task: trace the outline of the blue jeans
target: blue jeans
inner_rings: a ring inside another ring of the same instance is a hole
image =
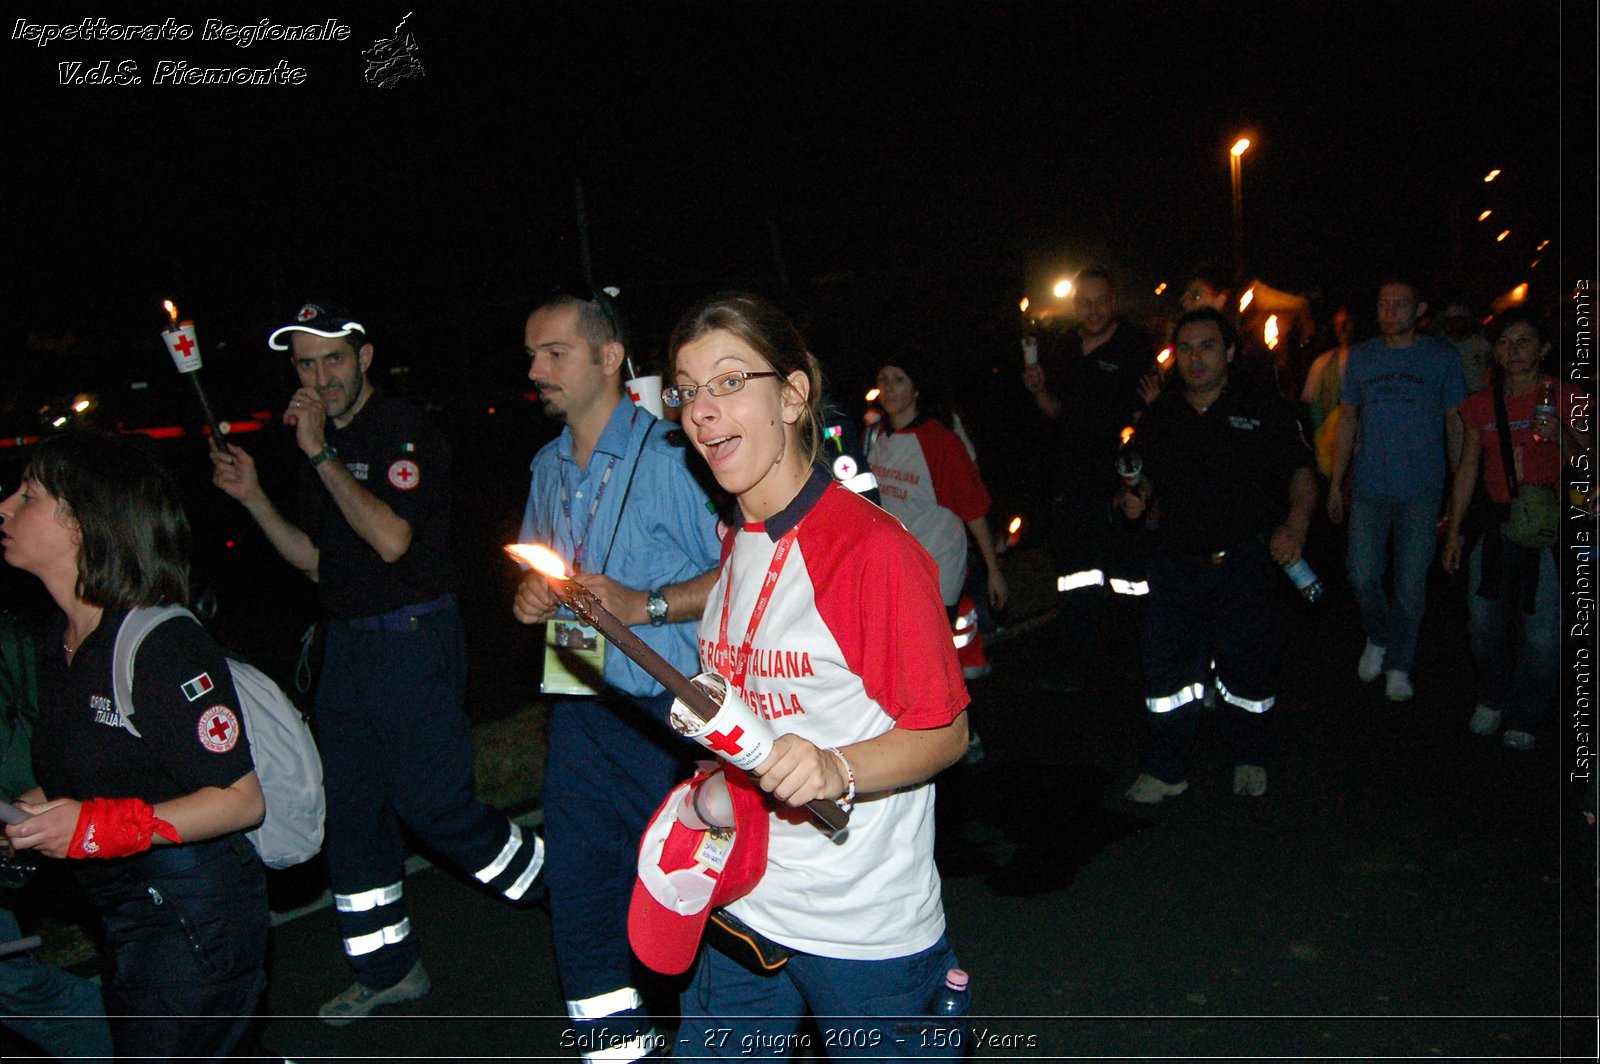
[[[1361,624],[1370,642],[1386,649],[1383,669],[1410,673],[1414,664],[1418,633],[1425,606],[1427,573],[1436,549],[1435,526],[1439,511],[1439,495],[1435,494],[1407,497],[1362,494],[1352,498],[1349,521],[1348,576],[1359,607]],[[1383,588],[1383,577],[1388,567],[1390,534],[1394,543],[1393,600]]]
[[[905,957],[873,961],[847,960],[797,953],[775,974],[758,976],[714,948],[702,947],[690,983],[681,996],[682,1021],[678,1034],[676,1059],[790,1057],[807,1048],[832,1058],[962,1058],[966,1050],[951,1045],[950,1020],[938,1021],[928,1015],[930,1004],[943,986],[946,973],[959,963],[943,935],[932,947]],[[801,1020],[808,1011],[816,1018],[821,1035],[801,1031]]]
[[[1525,613],[1514,560],[1521,550],[1503,541],[1505,525],[1501,526],[1502,563],[1492,587],[1481,588],[1485,548],[1492,530],[1474,547],[1469,564],[1469,622],[1473,656],[1478,670],[1480,702],[1502,713],[1506,729],[1537,734],[1542,718],[1557,693],[1560,638],[1559,581],[1551,550],[1537,551],[1537,586],[1533,595],[1534,612]],[[1494,598],[1482,597],[1480,589],[1490,591]]]
[[[100,988],[89,981],[61,969],[38,962],[24,953],[0,960],[0,1022],[54,1057],[109,1061],[113,1052]],[[0,941],[12,941],[23,937],[11,909],[0,908]]]

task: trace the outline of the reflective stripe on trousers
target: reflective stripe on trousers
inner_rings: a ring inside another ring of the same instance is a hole
[[[1147,709],[1153,713],[1166,713],[1178,708],[1189,702],[1202,698],[1205,692],[1204,684],[1194,683],[1181,688],[1175,693],[1165,696],[1146,699]]]
[[[1251,700],[1235,695],[1228,691],[1220,677],[1215,677],[1215,685],[1222,698],[1226,701],[1242,708],[1251,713],[1264,713],[1271,709],[1275,703],[1275,695],[1264,700]]]
[[[400,942],[409,936],[411,929],[409,918],[405,918],[397,923],[368,934],[345,938],[344,944],[347,955],[353,957],[362,956],[376,951],[386,946]]]
[[[1091,586],[1103,586],[1105,582],[1104,571],[1097,569],[1091,569],[1058,576],[1057,585],[1058,592],[1063,592]]]
[[[335,908],[341,912],[364,912],[399,901],[403,894],[403,883],[398,881],[389,885],[351,894],[334,894]]]
[[[1109,581],[1109,585],[1112,591],[1117,594],[1133,596],[1144,596],[1149,594],[1149,585],[1147,581],[1131,581],[1113,576]]]

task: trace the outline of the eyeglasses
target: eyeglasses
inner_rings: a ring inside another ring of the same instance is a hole
[[[612,300],[621,293],[618,289],[612,288],[596,289],[588,285],[576,284],[559,284],[551,290],[550,296],[561,296],[587,304],[596,304],[604,318],[613,338],[621,342],[624,338],[612,305]]]
[[[676,408],[691,404],[699,392],[704,390],[714,397],[724,397],[740,391],[748,380],[781,377],[777,371],[739,371],[722,375],[702,384],[689,386],[670,386],[662,390],[662,401],[666,406]]]

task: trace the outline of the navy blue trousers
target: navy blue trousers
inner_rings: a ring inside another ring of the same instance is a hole
[[[207,1059],[258,1053],[253,1016],[266,983],[265,969],[269,919],[264,869],[248,841],[239,833],[206,842],[153,849],[141,855],[104,864],[87,862],[75,870],[103,920],[110,950],[103,988],[118,1060]]]
[[[355,621],[331,621],[327,633],[324,674],[317,693],[315,715],[327,797],[326,852],[345,952],[361,983],[376,990],[390,987],[402,979],[420,956],[403,895],[405,848],[402,825],[454,865],[512,899],[536,857],[536,838],[476,799],[469,725],[463,709],[466,673],[465,639],[458,610],[453,605],[418,615],[398,613]]]
[[[627,916],[636,875],[639,843],[647,823],[673,786],[687,776],[695,753],[701,749],[671,732],[665,723],[671,695],[636,699],[613,692],[606,698],[573,699],[555,703],[552,710],[543,800],[549,860],[547,878],[557,967],[570,1014],[576,1019],[615,1017],[607,1026],[616,1031],[623,1013],[643,1017],[642,1009],[621,991],[637,989],[646,973],[634,958],[627,938]]]
[[[1151,562],[1147,608],[1142,630],[1148,729],[1142,771],[1170,783],[1186,781],[1209,669],[1214,661],[1214,681],[1223,706],[1222,731],[1237,764],[1265,765],[1270,752],[1270,718],[1284,638],[1279,612],[1276,580],[1281,579],[1264,543],[1256,541],[1230,552],[1219,565],[1204,558],[1182,558],[1158,550]]]

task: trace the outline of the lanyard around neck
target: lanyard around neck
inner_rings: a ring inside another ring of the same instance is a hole
[[[798,524],[779,540],[756,600],[739,653],[732,659],[730,680],[736,690],[743,690],[755,637],[799,528]],[[729,629],[733,575],[730,571],[725,586],[724,601],[719,624],[719,648],[725,651],[730,648]]]

